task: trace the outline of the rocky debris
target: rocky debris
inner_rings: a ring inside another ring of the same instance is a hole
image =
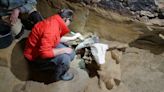
[[[164,41],[164,35],[160,34],[159,33],[159,37],[161,37]]]
[[[164,19],[164,1],[162,0],[157,0],[158,2],[158,4],[157,4],[159,8],[159,13],[158,17],[161,19]]]
[[[131,9],[129,10],[136,11],[143,11],[141,10],[153,12],[157,10],[156,1],[157,0],[124,0],[127,1],[128,7]]]
[[[74,2],[76,3],[80,3],[82,2],[87,5],[91,5],[96,4],[96,6],[104,8],[107,10],[109,9],[110,10],[118,12],[121,14],[126,15],[132,15],[134,19],[136,19],[140,21],[140,20],[145,23],[148,22],[144,20],[150,20],[156,18],[163,19],[164,17],[164,1],[160,0],[75,0]],[[73,2],[72,0],[66,0],[69,1]]]
[[[159,11],[158,17],[161,19],[164,19],[164,8],[161,8]]]
[[[101,89],[102,87],[102,85],[106,85],[106,88],[109,90],[113,88],[118,86],[120,84],[121,80],[121,73],[120,66],[119,62],[117,65],[116,60],[113,59],[111,55],[111,53],[109,50],[106,54],[106,60],[105,64],[101,65],[100,66],[100,71],[99,69],[98,73],[100,77],[99,79],[100,83],[99,85]]]
[[[149,11],[148,11],[140,10],[142,11],[138,11],[140,12],[140,16],[147,16],[149,18],[153,18],[157,16],[157,14],[153,14]]]
[[[164,27],[164,19],[151,19],[145,24],[150,25],[154,25],[162,27]]]
[[[101,0],[66,0],[69,1],[77,3],[80,3],[91,4],[99,3]]]
[[[106,9],[109,9],[120,12],[120,13],[122,12],[126,12],[129,10],[127,8],[123,8],[125,7],[124,4],[125,3],[123,3],[119,0],[101,0],[98,5],[98,6],[102,7]]]

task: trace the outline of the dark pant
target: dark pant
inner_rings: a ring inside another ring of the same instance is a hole
[[[60,64],[69,65],[69,64],[74,58],[75,54],[74,50],[71,54],[62,54],[57,56],[50,60],[52,61],[49,62],[52,62],[56,64],[56,65]],[[56,48],[65,48],[68,46],[63,45],[65,44],[60,43]]]
[[[56,56],[55,57],[51,59],[41,60],[37,60],[33,62],[30,62],[31,67],[32,66],[39,71],[48,71],[46,70],[54,71],[54,74],[55,80],[60,80],[61,75],[65,74],[67,71],[68,71],[70,62],[74,59],[75,54],[74,50],[71,54],[63,54]],[[68,46],[64,46],[66,45],[60,43],[56,48],[65,48]]]

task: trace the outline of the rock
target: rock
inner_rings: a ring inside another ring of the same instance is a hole
[[[100,79],[99,79],[101,83],[100,86],[102,89],[102,84],[104,83],[107,89],[110,90],[114,87],[116,87],[120,84],[121,80],[121,73],[120,64],[116,64],[116,60],[113,59],[111,55],[111,53],[109,50],[106,54],[106,60],[105,64],[100,65],[100,71],[98,71],[98,73],[100,77]]]
[[[160,19],[164,19],[164,7],[160,9],[159,12],[158,16]]]
[[[86,4],[90,4],[91,5],[99,3],[101,0],[84,0],[82,1]]]
[[[122,51],[114,50],[112,50],[111,53],[112,59],[116,60],[116,64],[119,64],[122,58]]]
[[[127,12],[128,11],[124,6],[119,0],[101,0],[98,5],[98,6],[102,7],[106,9],[110,9],[116,11],[123,12]]]
[[[141,16],[148,16],[146,17],[153,18],[157,16],[148,11],[145,11],[141,10],[140,13]]]
[[[147,25],[151,25],[149,22],[149,18],[146,16],[141,16],[143,17],[139,17],[139,21],[140,21],[147,24]]]
[[[91,11],[89,14],[88,19],[89,19],[86,23],[85,29],[84,27],[85,32],[93,32],[97,34],[98,34],[99,37],[102,38],[109,40],[116,40],[117,38],[117,41],[124,42],[128,42],[134,40],[137,35],[140,34],[139,31],[134,31],[137,33],[135,33],[131,31],[135,29],[136,28],[132,29],[130,29],[127,27],[134,24],[132,23],[131,22],[128,26],[121,23],[124,23],[125,22],[123,18],[123,17],[120,16],[120,17],[112,13],[106,12],[102,10],[97,10],[97,12]],[[108,20],[107,22],[108,18],[104,19],[103,16],[109,16],[107,17],[112,16],[109,18],[109,22]],[[113,21],[113,22],[110,22],[110,20],[114,20]],[[115,26],[119,26],[120,27],[115,27]],[[100,14],[100,16],[96,16],[98,15]],[[117,34],[114,33],[117,32]],[[115,20],[116,20],[115,22],[114,21]],[[120,22],[121,24],[119,24]],[[100,22],[97,22],[98,21]],[[116,22],[117,21],[117,24]],[[118,22],[119,20],[119,23]]]
[[[159,9],[164,8],[164,1],[162,0],[154,0],[156,1],[156,5],[157,5]]]
[[[92,0],[93,3],[98,3],[102,0]]]
[[[164,35],[160,34],[159,33],[159,37],[161,37],[164,41]]]
[[[84,0],[66,0],[68,1],[76,3],[79,3],[83,1]]]
[[[163,28],[164,24],[164,19],[152,19],[150,20],[145,24],[149,25],[153,25],[162,26]]]
[[[129,0],[127,1],[129,8],[130,6],[130,10],[135,11],[141,11],[141,10],[153,12],[156,10],[157,10],[157,8],[155,0]]]
[[[158,54],[163,53],[164,49],[163,44],[164,46],[164,41],[163,40],[159,35],[159,33],[163,34],[163,30],[161,29],[154,29],[154,31],[150,32],[149,31],[144,34],[142,34],[142,36],[138,38],[138,39],[133,42],[130,43],[130,46],[135,47],[142,49],[148,50],[152,52],[150,53]]]

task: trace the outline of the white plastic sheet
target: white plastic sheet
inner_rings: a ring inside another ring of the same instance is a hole
[[[93,43],[95,44],[92,44],[91,48],[91,52],[94,57],[96,62],[98,63],[96,64],[104,64],[105,62],[105,56],[106,52],[109,47],[107,44],[97,43]]]

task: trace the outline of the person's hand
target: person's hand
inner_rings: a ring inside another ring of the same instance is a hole
[[[76,33],[75,36],[77,38],[81,36],[81,34],[80,33]]]
[[[62,48],[64,49],[64,53],[69,54],[71,54],[73,50],[70,48]]]
[[[21,11],[17,8],[13,10],[11,15],[10,18],[11,24],[14,24],[17,20],[20,12]]]
[[[81,39],[79,40],[84,40],[83,36],[79,33],[77,33],[76,32],[75,37]]]

